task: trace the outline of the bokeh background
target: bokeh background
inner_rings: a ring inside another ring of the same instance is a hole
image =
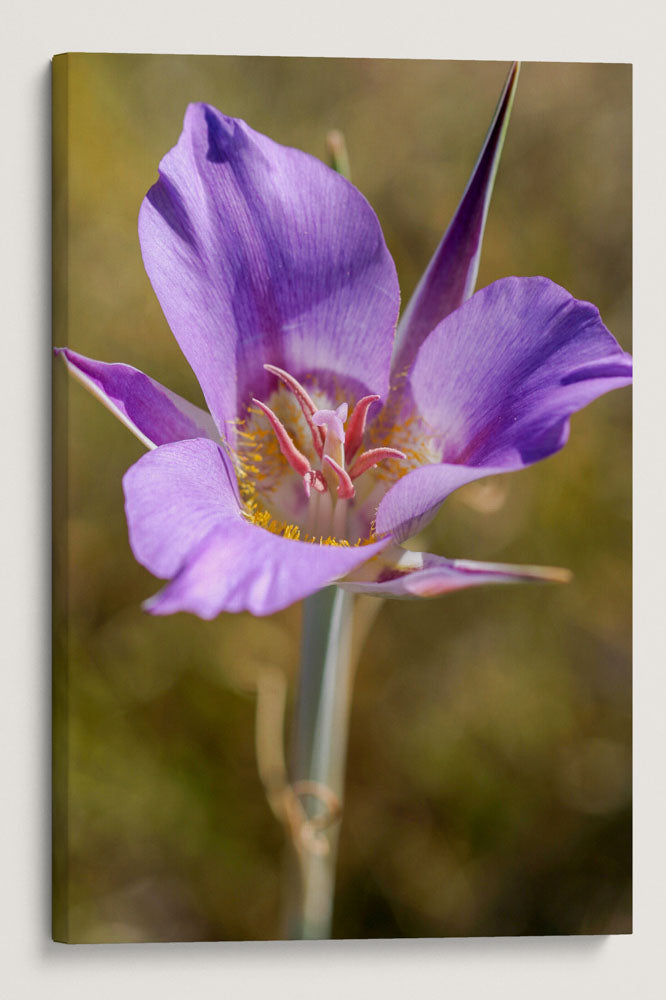
[[[451,497],[420,543],[450,557],[563,565],[575,572],[569,586],[491,588],[422,601],[382,604],[361,653],[351,723],[345,820],[342,828],[334,936],[357,937],[606,933],[631,930],[631,504],[630,393],[607,396],[573,419],[571,441],[562,452],[530,470],[471,486]],[[257,672],[268,666],[284,672],[293,696],[300,628],[298,605],[268,619],[226,615],[208,624],[186,615],[152,619],[139,605],[160,586],[130,555],[120,479],[144,449],[57,364],[55,369],[54,904],[56,936],[76,942],[279,938],[284,838],[265,801],[253,751]],[[138,209],[163,154],[177,141],[187,102],[205,99],[279,141],[325,158],[325,134],[333,127],[346,133],[354,180],[378,212],[406,302],[459,201],[499,96],[509,63],[76,54],[61,66],[54,127],[55,341],[102,360],[131,363],[195,402],[201,393],[166,324],[141,263],[136,224]],[[544,274],[596,305],[623,347],[631,349],[631,69],[628,65],[524,64],[487,227],[478,287],[504,275]]]

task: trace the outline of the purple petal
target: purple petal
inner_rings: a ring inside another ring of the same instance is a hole
[[[572,576],[568,570],[550,567],[526,566],[477,562],[466,560],[450,560],[428,553],[408,553],[408,558],[414,557],[415,567],[410,569],[385,568],[378,573],[378,577],[375,581],[343,582],[342,587],[353,592],[395,598],[417,598],[434,597],[448,592],[482,585],[531,582],[568,582]]]
[[[139,232],[145,266],[169,324],[198,378],[218,427],[233,419],[251,395],[264,396],[275,380],[261,367],[268,362],[302,379],[316,370],[357,380],[359,385],[385,395],[399,299],[397,276],[374,212],[357,189],[318,160],[298,150],[283,147],[206,104],[190,105],[179,142],[161,161],[159,181],[150,189],[140,211]]]
[[[175,579],[149,603],[148,608],[157,615],[187,610],[208,619],[223,611],[248,610],[257,615],[270,614],[338,579],[369,559],[391,542],[388,538],[368,546],[350,547],[324,546],[289,540],[247,522],[242,516],[233,469],[223,449],[212,441],[201,439],[171,443],[148,453],[130,468],[123,479],[130,544],[137,560],[156,576]]]
[[[410,365],[421,343],[441,320],[461,305],[473,292],[477,277],[484,229],[496,174],[512,107],[519,71],[519,63],[514,63],[507,79],[481,152],[454,217],[418,285],[400,321],[396,337],[394,370],[403,371]]]
[[[289,540],[248,523],[226,522],[213,529],[186,561],[180,572],[162,591],[145,604],[146,609],[156,614],[168,614],[180,611],[189,611],[205,619],[211,619],[223,611],[232,612],[248,611],[259,616],[272,614],[338,580],[375,555],[391,541],[386,539],[367,546],[351,547],[328,546]]]
[[[631,383],[631,361],[605,327],[595,306],[576,300],[562,288],[545,278],[506,278],[482,290],[438,326],[421,347],[407,381],[419,412],[435,433],[441,435],[443,461],[459,464],[499,466],[509,470],[530,464],[553,453],[565,443],[569,416],[603,393]]]
[[[402,540],[425,524],[452,489],[483,476],[517,469],[551,455],[565,444],[569,433],[569,416],[603,393],[631,383],[631,360],[604,326],[594,305],[573,299],[565,290],[544,278],[506,278],[482,290],[438,326],[422,345],[407,380],[413,403],[441,445],[443,465],[424,467],[407,475],[388,492],[377,510],[377,531],[390,531]]]
[[[172,392],[135,368],[122,364],[112,364],[96,361],[64,348],[57,348],[55,353],[62,355],[70,372],[138,437],[146,447],[151,448],[170,442],[198,437],[219,438],[219,433],[213,420],[208,413]]]
[[[379,534],[390,533],[399,541],[403,541],[419,532],[435,515],[441,504],[446,497],[460,487],[480,478],[505,471],[499,468],[443,464],[422,465],[396,482],[380,502],[376,517],[376,529]]]
[[[143,456],[124,475],[125,506],[131,547],[137,560],[156,576],[168,579],[177,572],[188,555],[217,524],[228,519],[240,521],[242,516],[235,475],[229,459],[221,447],[214,442],[203,439],[194,439],[165,445]]]

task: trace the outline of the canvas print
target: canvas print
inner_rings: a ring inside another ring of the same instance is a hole
[[[627,933],[631,930],[630,424],[631,342],[631,68],[627,65],[64,54],[53,61],[54,225],[54,938],[65,943]]]

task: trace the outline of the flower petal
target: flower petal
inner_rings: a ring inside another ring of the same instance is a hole
[[[137,560],[156,576],[168,579],[177,572],[183,561],[215,525],[226,519],[241,520],[241,510],[235,475],[230,461],[220,446],[204,439],[194,439],[165,445],[143,456],[124,475],[125,506],[131,547]]]
[[[416,534],[434,517],[442,502],[455,490],[477,479],[505,471],[499,468],[477,467],[441,463],[426,465],[412,471],[397,481],[385,495],[379,504],[376,517],[376,529],[378,534],[391,533],[397,541],[402,541]]]
[[[226,522],[214,528],[185,562],[179,573],[164,589],[143,606],[154,614],[168,614],[180,611],[189,611],[205,619],[211,619],[223,611],[232,612],[248,611],[259,616],[272,614],[345,576],[363,562],[371,558],[391,541],[387,539],[366,546],[346,547],[313,544],[286,539],[251,524]]]
[[[123,479],[130,543],[136,559],[156,576],[175,579],[148,603],[148,610],[161,615],[186,610],[208,619],[223,611],[248,610],[257,615],[270,614],[342,577],[390,544],[390,538],[359,548],[318,545],[286,539],[247,522],[242,516],[233,469],[223,449],[212,441],[200,439],[171,443],[148,453],[130,468]]]
[[[488,563],[465,560],[451,560],[429,553],[406,553],[407,561],[413,563],[411,568],[383,568],[375,581],[345,581],[340,585],[345,589],[358,593],[395,598],[421,598],[438,596],[451,591],[490,584],[534,582],[568,582],[571,578],[570,571],[558,568]],[[375,563],[381,566],[381,556]]]
[[[506,278],[482,290],[442,322],[423,343],[407,380],[412,402],[440,444],[443,466],[426,466],[408,474],[392,487],[379,505],[376,523],[378,532],[390,531],[402,539],[422,527],[449,493],[465,483],[492,474],[518,469],[553,454],[567,442],[570,415],[603,393],[631,383],[631,360],[604,326],[594,305],[573,299],[565,290],[544,278]]]
[[[442,240],[421,279],[398,325],[394,355],[394,371],[403,371],[410,365],[421,343],[440,321],[471,296],[477,277],[484,229],[497,170],[511,111],[519,73],[519,63],[513,63],[480,154],[457,210]]]
[[[71,374],[126,425],[148,449],[167,443],[195,437],[219,438],[219,433],[213,420],[207,412],[182,398],[135,368],[122,364],[111,364],[93,360],[66,348],[56,348],[55,352],[63,357]]]
[[[575,299],[566,291],[546,278],[504,278],[482,290],[438,326],[422,345],[409,376],[409,386],[421,415],[436,434],[442,435],[444,461],[474,465],[497,465],[510,469],[533,463],[559,449],[565,443],[568,417],[598,396],[631,381],[631,361],[605,327],[595,306]]]
[[[274,364],[300,379],[317,370],[357,380],[359,385],[385,395],[399,300],[397,277],[374,211],[356,188],[313,156],[278,144],[205,104],[189,105],[179,143],[161,161],[159,179],[142,203],[139,232],[145,266],[168,322],[200,382],[209,407],[220,427],[234,419],[251,394],[263,398],[275,379],[262,369],[265,363]]]

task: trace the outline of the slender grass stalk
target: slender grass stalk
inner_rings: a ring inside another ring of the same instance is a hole
[[[354,596],[336,587],[329,587],[306,599],[304,603],[301,652],[301,664],[291,752],[291,785],[302,801],[306,819],[303,834],[295,847],[289,870],[287,933],[291,939],[318,939],[330,937],[332,920],[339,821],[342,804],[353,664],[351,656],[353,608]]]

